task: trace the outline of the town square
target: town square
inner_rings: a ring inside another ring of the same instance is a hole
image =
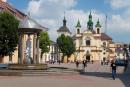
[[[21,1],[15,0],[0,0],[0,81],[0,87],[129,87],[130,85],[129,81],[130,77],[130,33],[130,21],[129,17],[130,13],[129,9],[130,5],[130,0],[103,0],[99,1],[95,0],[36,0],[25,0]]]

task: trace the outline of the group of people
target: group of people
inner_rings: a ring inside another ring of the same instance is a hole
[[[112,73],[112,77],[114,81],[116,76],[116,71],[117,67],[114,60],[112,60],[110,66],[111,71]],[[82,63],[83,69],[84,71],[86,66],[87,68],[87,60],[83,60]],[[80,63],[77,59],[75,62],[76,64],[76,68],[78,68]]]
[[[87,67],[87,60],[83,60],[82,63],[83,70],[85,70],[85,67]],[[78,68],[80,63],[77,59],[75,63],[76,63],[76,68]]]

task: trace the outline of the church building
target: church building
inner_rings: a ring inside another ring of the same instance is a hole
[[[112,56],[114,56],[115,46],[112,40],[112,38],[105,33],[101,32],[102,27],[100,23],[99,19],[98,19],[96,24],[94,28],[92,17],[92,15],[90,11],[89,18],[89,19],[87,23],[87,29],[86,29],[82,32],[81,32],[82,30],[81,25],[79,19],[76,26],[76,32],[74,36],[73,37],[75,43],[77,54],[75,55],[77,55],[76,59],[80,61],[85,60],[91,61],[92,60],[110,60],[108,59]]]
[[[85,60],[91,61],[92,60],[108,60],[112,59],[115,55],[115,44],[112,40],[112,38],[105,33],[101,32],[102,27],[100,23],[99,19],[98,19],[96,24],[94,28],[92,17],[92,15],[90,11],[89,18],[89,19],[87,23],[87,29],[86,29],[82,32],[81,33],[82,29],[82,28],[79,20],[78,20],[75,31],[77,32],[73,35],[73,36],[72,35],[70,31],[66,25],[66,21],[65,16],[63,22],[63,26],[58,29],[57,31],[59,35],[64,34],[64,35],[72,36],[75,44],[76,50],[75,54],[70,57],[69,60],[69,61],[74,62],[76,60],[82,61]]]

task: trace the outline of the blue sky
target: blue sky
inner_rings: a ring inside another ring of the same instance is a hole
[[[49,33],[52,40],[55,40],[57,36],[56,30],[62,25],[63,16],[64,14],[64,10],[66,13],[67,25],[72,33],[74,34],[75,32],[75,26],[78,19],[81,21],[82,29],[83,30],[85,30],[87,25],[86,25],[88,18],[88,14],[90,13],[90,9],[92,12],[94,24],[97,20],[99,18],[101,22],[102,26],[102,30],[104,33],[105,25],[105,15],[106,13],[108,17],[107,28],[107,34],[111,36],[115,42],[121,42],[130,43],[130,38],[129,40],[130,34],[129,35],[130,29],[130,17],[129,19],[130,13],[130,0],[9,0],[7,1],[11,4],[16,8],[26,13],[29,12],[31,13],[31,17],[38,21],[40,24],[44,26],[49,28]],[[52,34],[53,32],[53,36]]]

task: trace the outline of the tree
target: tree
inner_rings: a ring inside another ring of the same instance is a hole
[[[63,58],[66,56],[67,56],[67,61],[69,56],[70,58],[71,54],[73,54],[75,51],[75,46],[71,37],[67,36],[66,36],[63,34],[57,38],[57,43],[59,47],[59,48],[63,54]],[[62,59],[62,60],[63,60],[64,59]]]
[[[12,55],[13,53],[16,49],[18,42],[18,35],[17,28],[18,30],[19,21],[11,14],[5,12],[1,12],[3,13],[0,13],[0,57],[9,56],[9,60],[11,61],[12,59]]]
[[[50,40],[49,36],[47,32],[41,32],[40,35],[39,39],[40,41],[39,46],[40,44],[41,54],[41,59],[43,55],[43,54],[47,52],[49,52],[49,47],[48,47],[50,44]]]

